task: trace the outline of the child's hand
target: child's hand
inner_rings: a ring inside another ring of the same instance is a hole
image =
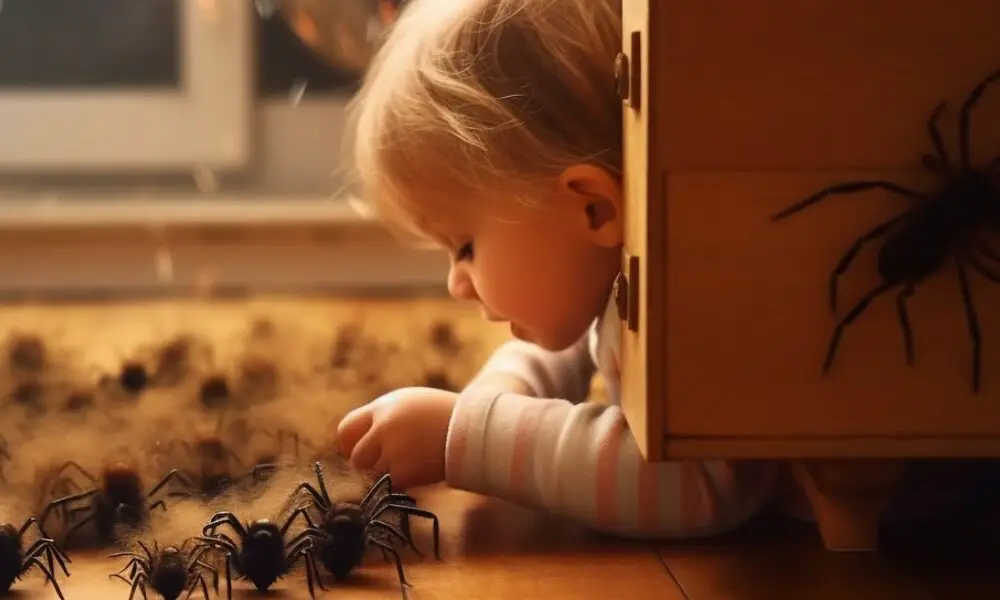
[[[380,473],[388,472],[392,478],[394,486],[400,489],[439,482],[445,480],[445,449],[447,432],[457,397],[455,393],[429,388],[404,388],[386,394],[366,405],[348,413],[338,425],[338,435],[341,448],[355,469],[374,470]]]

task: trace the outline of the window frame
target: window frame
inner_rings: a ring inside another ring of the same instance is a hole
[[[253,27],[253,3],[224,0],[180,0],[182,29],[181,41],[182,79],[177,91],[65,91],[0,91],[0,170],[21,173],[41,172],[148,171],[204,166],[217,169],[243,168],[251,158],[252,109],[254,101],[252,85]]]

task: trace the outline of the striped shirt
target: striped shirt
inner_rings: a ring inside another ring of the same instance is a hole
[[[776,464],[764,461],[698,460],[644,462],[619,405],[619,355],[620,323],[612,301],[579,343],[561,352],[550,352],[523,341],[511,341],[501,346],[459,398],[450,425],[446,448],[446,479],[452,487],[501,498],[568,516],[601,531],[627,536],[689,538],[719,534],[743,524],[771,500],[775,487]],[[516,377],[527,385],[532,395],[523,395],[495,388],[496,373]],[[594,369],[604,378],[609,400],[607,404],[587,402]]]

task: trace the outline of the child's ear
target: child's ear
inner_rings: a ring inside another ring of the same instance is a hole
[[[598,245],[605,248],[616,248],[623,243],[624,230],[623,193],[621,182],[617,176],[598,166],[589,164],[578,164],[569,167],[562,173],[559,179],[560,190],[573,204],[580,217],[580,223],[586,228],[586,234]]]

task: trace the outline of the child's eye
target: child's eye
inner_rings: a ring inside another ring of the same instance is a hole
[[[473,258],[473,245],[471,242],[460,246],[456,252],[455,257],[457,261],[470,260]]]

